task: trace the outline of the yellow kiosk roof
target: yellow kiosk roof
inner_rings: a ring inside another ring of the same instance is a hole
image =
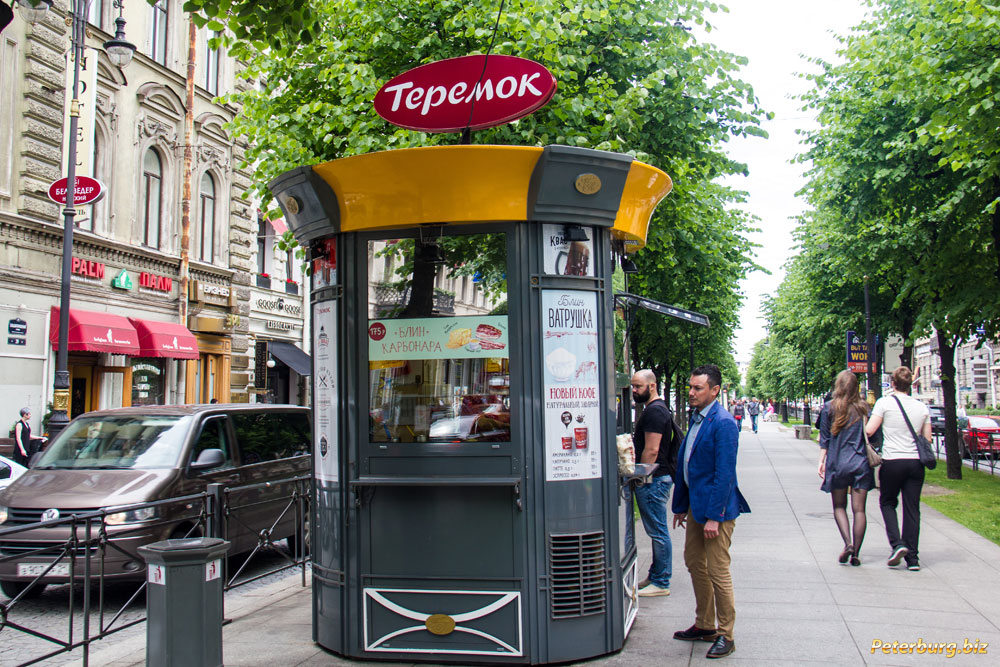
[[[313,171],[323,179],[337,195],[341,232],[352,232],[430,224],[467,223],[526,220],[528,215],[529,187],[534,169],[544,151],[541,147],[462,145],[391,150],[340,159],[314,166]],[[647,164],[631,161],[612,230],[612,237],[626,241],[628,250],[633,251],[645,245],[649,220],[656,206],[670,191],[672,184],[666,173]]]

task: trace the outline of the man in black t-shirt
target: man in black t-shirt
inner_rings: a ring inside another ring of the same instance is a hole
[[[672,486],[679,442],[674,438],[673,421],[671,413],[663,399],[658,396],[656,376],[650,369],[637,371],[630,381],[635,404],[643,404],[644,408],[635,426],[633,438],[637,463],[659,463],[658,467],[650,483],[636,488],[635,495],[644,529],[652,541],[653,559],[646,579],[639,583],[639,595],[645,597],[669,595],[672,570],[672,546],[668,530],[667,504]]]

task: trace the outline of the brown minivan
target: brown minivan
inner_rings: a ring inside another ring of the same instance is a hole
[[[0,529],[65,518],[75,513],[163,500],[202,493],[211,482],[234,488],[227,499],[230,510],[226,536],[233,544],[230,553],[246,551],[257,545],[263,530],[269,540],[295,539],[296,512],[288,508],[293,484],[265,484],[309,474],[311,441],[310,409],[289,405],[245,404],[126,407],[87,413],[70,422],[28,472],[0,493]],[[166,504],[110,514],[103,521],[108,537],[102,565],[97,546],[91,548],[91,577],[102,571],[106,579],[142,579],[146,570],[136,548],[165,539],[203,533],[198,523],[202,502]],[[22,592],[38,575],[46,573],[28,594],[40,593],[45,584],[70,582],[71,557],[65,545],[73,530],[65,521],[55,525],[0,536],[0,590],[12,597]],[[83,581],[85,546],[76,547],[76,581]],[[100,521],[91,532],[100,530]]]

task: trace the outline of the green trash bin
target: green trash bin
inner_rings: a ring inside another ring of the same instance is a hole
[[[230,547],[230,542],[217,538],[166,539],[137,549],[147,563],[147,667],[219,667],[223,666],[222,651],[223,591],[222,561]]]

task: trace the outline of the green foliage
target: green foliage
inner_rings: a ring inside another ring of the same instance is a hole
[[[706,0],[587,0],[573,5],[554,0],[525,0],[505,7],[492,53],[521,56],[544,64],[558,80],[558,92],[548,105],[515,123],[474,133],[474,142],[534,146],[559,144],[630,153],[665,170],[674,180],[674,191],[658,209],[651,222],[647,247],[635,256],[641,272],[629,280],[629,291],[708,314],[713,326],[705,331],[640,312],[632,334],[635,365],[655,367],[668,378],[687,375],[690,340],[695,343],[695,363],[718,362],[730,383],[740,381],[730,347],[741,299],[737,283],[753,266],[746,234],[755,224],[746,214],[729,208],[744,195],[712,182],[723,175],[746,172],[746,167],[729,159],[722,148],[730,136],[764,135],[758,126],[762,115],[751,87],[734,75],[745,60],[698,41],[684,28],[684,23],[706,23],[706,14],[720,9]],[[228,98],[243,108],[230,130],[249,143],[244,160],[255,169],[256,196],[269,201],[265,183],[296,166],[388,149],[457,143],[458,136],[417,132],[390,126],[374,113],[372,101],[380,85],[401,72],[431,61],[484,52],[490,43],[497,3],[417,0],[384,3],[367,0],[317,0],[312,6],[318,26],[311,39],[269,51],[245,52],[246,75],[258,85]]]
[[[801,253],[788,264],[788,275],[769,307],[770,343],[796,351],[816,364],[828,379],[843,366],[844,330],[862,326],[864,276],[869,276],[873,327],[877,334],[901,333],[909,342],[936,329],[942,356],[941,374],[945,397],[949,475],[961,475],[954,424],[955,388],[951,351],[959,340],[971,338],[980,325],[991,338],[1000,332],[1000,143],[996,130],[996,114],[991,112],[1000,90],[1000,70],[994,55],[1000,39],[1000,7],[975,0],[869,0],[871,16],[841,41],[840,64],[815,61],[823,71],[810,77],[815,87],[801,98],[818,115],[819,129],[807,133],[802,163],[808,164],[808,183],[801,194],[813,208],[801,218],[796,237]]]

